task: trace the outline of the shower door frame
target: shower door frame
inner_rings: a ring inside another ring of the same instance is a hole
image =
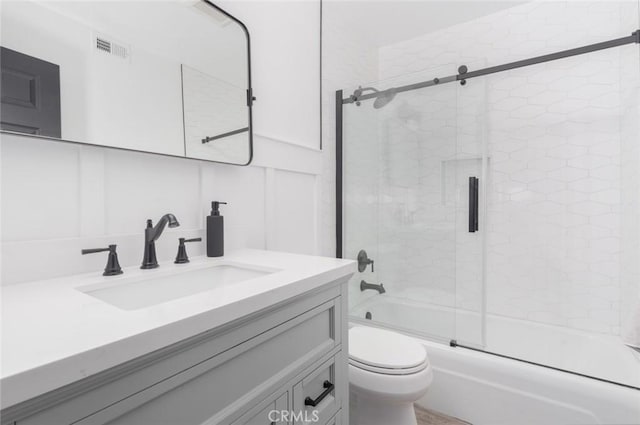
[[[406,92],[452,82],[458,82],[464,86],[469,79],[552,61],[630,44],[640,44],[640,28],[628,36],[526,59],[518,61],[471,71],[464,65],[459,66],[457,74],[398,87],[393,87],[372,93],[357,95],[353,94],[344,98],[344,90],[340,89],[335,91],[336,127],[335,139],[336,156],[335,172],[336,186],[336,258],[343,258],[344,235],[343,196],[343,119],[344,105],[371,99],[386,95],[394,95],[401,92]],[[458,347],[516,361],[576,375],[640,391],[638,387],[544,364],[513,357],[458,343],[455,339],[451,339],[449,345],[454,348]]]

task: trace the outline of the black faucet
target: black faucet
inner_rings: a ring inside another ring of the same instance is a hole
[[[179,227],[179,223],[173,214],[164,214],[154,228],[151,218],[147,220],[147,226],[145,230],[145,243],[144,254],[141,269],[152,269],[158,267],[155,248],[155,242],[161,235],[167,224],[171,228]]]
[[[360,287],[360,291],[364,291],[368,289],[372,289],[377,291],[381,294],[385,293],[386,291],[384,288],[382,283],[378,285],[379,284],[372,284],[368,283],[364,280],[361,280]]]

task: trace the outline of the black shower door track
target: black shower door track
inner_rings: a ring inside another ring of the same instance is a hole
[[[473,71],[469,71],[467,66],[463,65],[458,68],[458,74],[433,79],[398,87],[391,88],[377,92],[362,95],[357,97],[351,96],[341,100],[346,104],[371,99],[390,91],[397,93],[409,91],[457,81],[464,85],[468,79],[484,76],[496,73],[561,59],[607,49],[635,43],[640,43],[640,28],[628,36],[571,49],[504,64],[485,68]]]
[[[343,105],[375,98],[388,92],[400,93],[457,81],[464,85],[468,79],[479,77],[505,71],[579,55],[635,43],[640,45],[640,28],[628,36],[580,47],[553,53],[473,71],[469,71],[465,65],[458,67],[458,74],[398,87],[394,87],[373,93],[364,94],[358,97],[350,96],[343,99],[343,90],[337,90],[335,99],[336,117],[336,258],[343,258]]]

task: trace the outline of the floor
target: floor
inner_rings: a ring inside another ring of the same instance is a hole
[[[415,408],[418,425],[471,425],[470,423],[465,421],[430,410],[426,409],[416,406]]]

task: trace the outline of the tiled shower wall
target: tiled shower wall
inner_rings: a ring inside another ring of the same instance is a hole
[[[640,221],[639,217],[640,207],[640,167],[638,163],[640,159],[640,96],[639,72],[640,68],[640,57],[636,55],[621,56],[621,79],[623,86],[621,105],[623,112],[621,124],[621,178],[623,183],[621,187],[621,227],[624,231],[621,236],[621,285],[620,289],[621,329],[621,337],[628,344],[640,348]],[[636,21],[634,16],[630,14],[626,18],[631,26]]]
[[[486,277],[488,313],[609,334],[620,334],[622,299],[637,299],[638,230],[637,225],[638,204],[637,171],[640,161],[637,148],[631,141],[638,141],[638,45],[631,45],[472,80],[451,90],[449,98],[443,105],[439,95],[424,89],[423,107],[442,105],[431,112],[435,122],[449,106],[465,112],[439,130],[455,132],[439,138],[426,130],[424,109],[419,118],[423,124],[415,141],[402,137],[404,147],[412,150],[382,157],[390,170],[410,171],[413,158],[462,159],[470,163],[460,165],[472,174],[483,169],[476,160],[486,148],[486,178],[484,182],[487,217],[481,217],[481,228],[486,238]],[[409,74],[438,67],[430,77],[451,75],[461,63],[475,69],[628,35],[640,26],[637,2],[532,2],[463,24],[380,49],[379,54],[379,79],[400,78],[408,83],[423,80],[424,74]],[[456,244],[455,257],[445,255],[447,243],[419,244],[409,250],[422,259],[431,259],[441,274],[436,276],[430,263],[418,271],[415,261],[407,263],[406,249],[390,249],[386,261],[398,292],[431,291],[425,295],[437,304],[452,305],[454,295],[460,307],[475,309],[479,302],[482,246],[468,237],[462,221],[468,205],[459,199],[453,241],[444,237],[443,241]],[[412,202],[408,194],[404,212],[413,202],[412,214],[424,222],[434,211],[430,191],[418,190]],[[383,219],[388,235],[415,234],[400,215]],[[427,182],[441,185],[441,197],[447,191],[440,178],[429,179],[416,174],[416,184]],[[437,141],[446,139],[455,144],[455,152],[443,152]],[[398,191],[413,184],[398,184],[397,180],[380,190]],[[450,267],[451,261],[471,266],[455,280],[460,267]],[[401,112],[402,94],[388,114]],[[635,307],[627,305],[627,318]],[[409,236],[401,244],[412,245]],[[457,184],[458,196],[465,188]],[[443,285],[443,295],[434,290]]]

